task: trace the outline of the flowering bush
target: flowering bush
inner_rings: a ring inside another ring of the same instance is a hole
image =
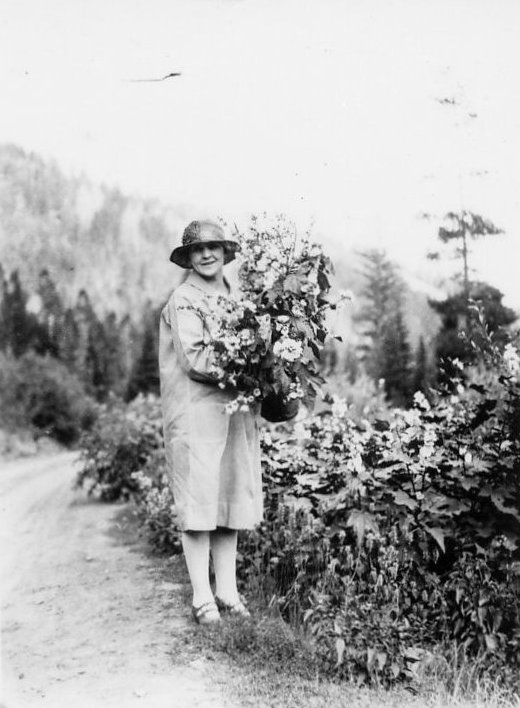
[[[169,484],[164,452],[162,448],[152,453],[142,469],[132,473],[132,477],[138,487],[133,495],[133,501],[149,542],[156,551],[169,554],[181,552],[180,532],[176,522],[176,516],[173,495]]]
[[[319,245],[310,242],[308,235],[298,241],[295,231],[281,220],[274,229],[261,230],[254,219],[248,232],[238,235],[240,245],[239,262],[240,298],[220,297],[220,307],[213,317],[211,345],[215,361],[213,372],[222,388],[230,387],[237,391],[237,398],[228,404],[228,412],[232,413],[240,407],[246,409],[268,396],[278,395],[284,400],[300,400],[310,408],[323,381],[318,371],[317,362],[328,333],[325,319],[327,310],[337,305],[328,298],[331,264]]]
[[[389,681],[412,676],[417,660],[435,647],[456,640],[467,655],[482,657],[482,666],[500,668],[501,675],[512,679],[519,669],[520,643],[520,388],[518,349],[511,344],[502,352],[492,348],[490,366],[463,371],[447,396],[434,397],[431,403],[418,393],[412,411],[395,410],[387,418],[354,423],[344,402],[336,398],[331,411],[297,422],[290,435],[269,431],[264,438],[267,484],[266,519],[259,529],[242,541],[242,573],[255,585],[262,576],[266,593],[276,597],[283,613],[305,622],[315,637],[317,650],[329,670],[352,677]]]
[[[133,472],[142,469],[154,452],[162,447],[162,421],[160,405],[156,397],[151,395],[147,397],[139,396],[127,405],[120,399],[113,397],[105,404],[99,406],[97,419],[91,429],[84,433],[79,442],[81,468],[76,479],[76,486],[84,486],[90,495],[95,495],[106,501],[130,498],[138,489],[138,484],[132,476]]]
[[[241,536],[239,548],[239,575],[247,590],[261,593],[289,619],[307,626],[325,670],[347,678],[388,683],[413,677],[419,662],[455,643],[466,657],[480,657],[479,666],[510,682],[518,681],[520,650],[520,354],[512,342],[502,351],[489,345],[487,367],[454,365],[460,375],[451,383],[447,395],[416,396],[412,410],[380,410],[380,417],[352,419],[346,402],[336,397],[329,411],[303,419],[292,426],[262,431],[265,518],[256,530]],[[174,553],[180,546],[162,450],[159,401],[152,398],[134,400],[128,409],[114,401],[84,440],[85,481],[107,499],[132,495],[152,543],[157,549]]]

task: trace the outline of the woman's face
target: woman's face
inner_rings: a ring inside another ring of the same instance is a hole
[[[217,278],[221,275],[224,263],[224,250],[223,246],[215,242],[208,242],[192,246],[190,250],[190,261],[192,269],[207,280],[212,280]]]

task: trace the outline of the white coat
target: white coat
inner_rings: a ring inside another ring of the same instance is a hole
[[[212,530],[218,527],[237,529],[253,528],[261,519],[263,511],[259,435],[256,417],[253,413],[240,411],[230,415],[225,412],[225,404],[234,398],[233,392],[220,389],[210,371],[211,353],[208,349],[210,330],[204,312],[210,313],[218,296],[200,275],[191,271],[185,282],[175,289],[161,313],[160,328],[159,357],[165,452],[180,530]]]

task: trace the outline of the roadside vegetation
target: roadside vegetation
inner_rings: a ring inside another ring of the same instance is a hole
[[[520,359],[516,345],[497,346],[489,338],[478,363],[458,366],[458,372],[440,392],[417,394],[410,409],[374,406],[377,416],[355,420],[343,399],[335,398],[330,408],[289,425],[265,427],[262,438],[266,507],[265,520],[255,531],[242,534],[238,567],[243,590],[256,610],[254,622],[230,624],[213,636],[212,645],[243,665],[270,667],[274,673],[287,665],[289,675],[346,682],[346,686],[404,687],[423,696],[441,695],[475,700],[513,698],[520,673],[520,427]],[[180,551],[175,513],[162,451],[158,399],[138,398],[123,411],[119,404],[104,404],[98,423],[85,433],[81,447],[84,465],[79,481],[103,498],[132,498],[152,548],[171,555]]]

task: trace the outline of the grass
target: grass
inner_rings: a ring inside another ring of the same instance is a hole
[[[408,708],[440,707],[467,708],[520,708],[520,698],[513,696],[496,683],[474,681],[471,665],[446,665],[425,666],[420,670],[414,687],[400,687],[388,690],[358,686],[353,683],[339,682],[321,676],[310,646],[304,635],[297,634],[279,618],[255,613],[252,619],[226,618],[220,627],[197,628],[190,642],[216,661],[225,660],[231,670],[232,682],[227,687],[241,706],[280,708]]]

